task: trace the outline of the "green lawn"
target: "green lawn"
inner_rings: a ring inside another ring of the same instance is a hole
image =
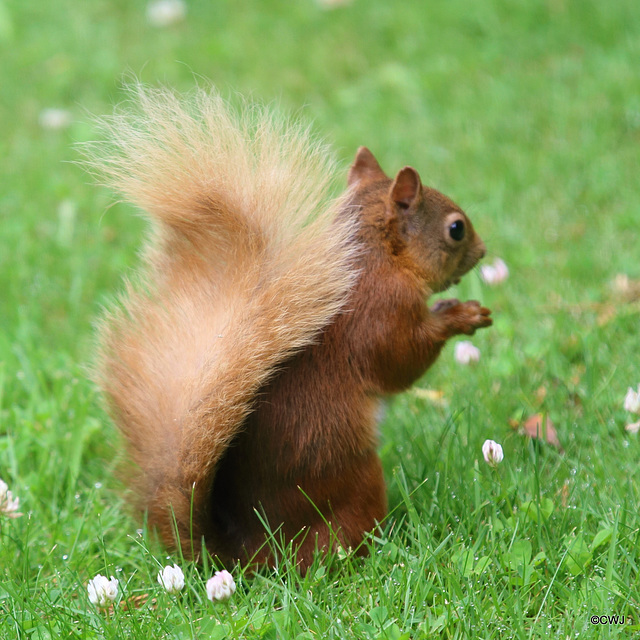
[[[640,19],[637,0],[504,0],[435,2],[360,0],[327,10],[313,1],[190,0],[185,21],[165,28],[150,26],[142,0],[0,0],[0,476],[20,500],[21,518],[0,517],[0,639],[8,638],[449,638],[631,638],[640,631],[640,442],[624,426],[639,419],[622,408],[627,387],[640,384],[640,65]],[[301,579],[286,561],[277,573],[249,577],[234,571],[238,589],[228,606],[209,603],[203,585],[215,569],[190,565],[168,555],[128,510],[118,473],[123,449],[88,378],[95,319],[137,263],[144,222],[79,168],[76,143],[96,138],[91,114],[107,114],[124,98],[123,83],[132,73],[151,84],[162,82],[181,90],[211,81],[226,94],[241,92],[301,114],[334,145],[346,168],[358,145],[369,145],[390,174],[411,163],[426,182],[451,196],[468,212],[493,257],[504,258],[511,275],[503,284],[489,288],[474,272],[448,296],[480,299],[494,311],[495,326],[472,338],[482,355],[475,366],[457,364],[451,344],[417,387],[443,392],[444,403],[413,390],[390,401],[381,430],[381,450],[392,511],[367,560],[339,557],[320,561]],[[513,428],[535,412],[550,416],[565,452],[529,440]],[[98,573],[119,578],[120,600],[109,615],[89,603],[86,584]],[[181,563],[188,583],[179,597],[165,594],[155,579],[160,566]],[[495,470],[484,463],[480,447],[488,437],[504,445],[505,459]],[[42,127],[43,109],[66,109],[71,123],[60,130]],[[592,624],[592,615],[627,615],[626,624]],[[626,290],[612,284],[619,273],[632,282]]]

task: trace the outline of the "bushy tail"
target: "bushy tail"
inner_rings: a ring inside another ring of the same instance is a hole
[[[107,314],[101,326],[97,377],[139,470],[135,490],[166,541],[173,542],[173,512],[184,551],[190,554],[192,535],[197,549],[202,532],[202,514],[218,460],[246,417],[257,390],[284,359],[309,343],[342,307],[354,282],[354,224],[350,215],[337,215],[349,205],[344,199],[329,201],[336,169],[325,147],[314,141],[306,130],[252,104],[236,111],[216,93],[200,90],[185,99],[167,90],[134,87],[133,106],[101,121],[108,141],[88,145],[88,166],[147,214],[152,224],[140,282],[128,284],[119,306]]]

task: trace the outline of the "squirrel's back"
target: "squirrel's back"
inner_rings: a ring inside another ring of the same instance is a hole
[[[97,376],[115,421],[129,443],[130,453],[138,468],[137,494],[167,542],[172,539],[174,517],[185,552],[192,551],[189,540],[200,541],[199,512],[203,507],[216,464],[251,409],[256,392],[288,356],[307,345],[343,306],[354,283],[354,221],[345,198],[331,201],[334,165],[329,153],[305,129],[253,104],[236,110],[215,93],[199,90],[187,99],[168,91],[136,87],[133,93],[134,107],[101,121],[107,141],[88,145],[89,167],[145,213],[152,222],[140,277],[128,285],[116,308],[106,314],[101,325]]]

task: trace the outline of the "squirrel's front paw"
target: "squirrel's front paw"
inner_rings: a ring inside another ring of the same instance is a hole
[[[448,323],[454,334],[463,334],[472,335],[478,328],[487,327],[492,324],[492,320],[490,316],[491,312],[488,308],[482,307],[478,301],[468,301],[445,308],[444,313],[447,317]]]

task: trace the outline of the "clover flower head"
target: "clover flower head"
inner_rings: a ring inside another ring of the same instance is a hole
[[[496,258],[492,264],[486,265],[482,265],[480,268],[480,275],[483,281],[490,285],[496,285],[501,283],[509,277],[509,271],[507,265],[502,259]]]
[[[640,384],[639,384],[636,392],[633,388],[629,387],[626,395],[624,401],[624,410],[634,413],[640,413]]]
[[[467,365],[473,362],[477,362],[480,358],[480,350],[469,341],[461,341],[456,343],[454,353],[455,360],[459,363]]]
[[[213,577],[208,580],[206,584],[207,597],[213,602],[224,602],[228,601],[236,590],[236,586],[232,576],[228,571],[224,570],[215,573]]]
[[[13,496],[12,492],[8,489],[8,485],[4,481],[0,479],[0,514],[10,518],[15,518],[20,517],[23,513],[18,512],[19,506],[19,498]]]
[[[175,564],[172,566],[166,566],[158,573],[157,580],[169,594],[176,594],[183,589],[185,583],[183,571]]]
[[[66,129],[72,124],[73,120],[72,113],[65,109],[52,107],[43,109],[39,115],[39,124],[43,129],[52,131]]]
[[[118,580],[112,576],[110,580],[98,573],[88,584],[88,589],[89,599],[93,604],[102,609],[108,608],[116,599],[118,591]]]
[[[147,17],[148,21],[152,26],[159,27],[166,27],[179,22],[185,19],[187,8],[184,0],[154,0],[147,5]]]
[[[488,439],[484,443],[482,447],[483,456],[486,462],[491,466],[496,466],[503,460],[504,456],[502,446],[493,440]]]
[[[625,429],[626,431],[632,434],[637,434],[640,430],[640,421],[637,421],[637,422],[625,425]]]

